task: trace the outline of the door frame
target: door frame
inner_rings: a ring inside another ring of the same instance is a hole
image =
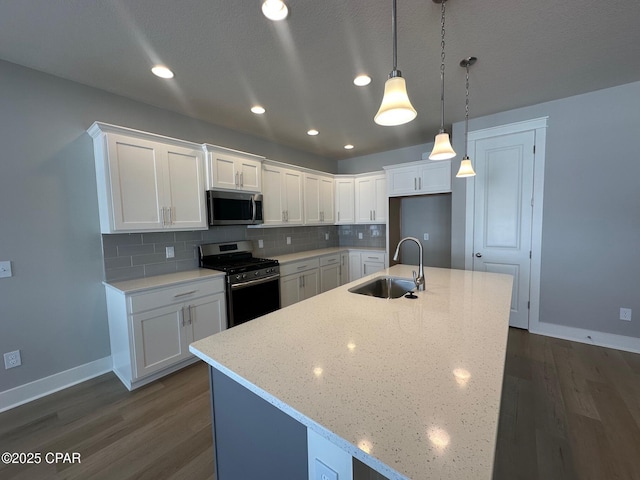
[[[544,179],[547,122],[547,116],[529,120],[469,132],[467,147],[469,152],[475,152],[475,141],[505,135],[530,131],[535,131],[534,141],[535,149],[534,161],[533,198],[531,241],[530,297],[529,320],[528,331],[535,330],[539,321],[541,255]],[[473,255],[475,184],[475,177],[469,177],[466,182],[465,225],[465,270],[473,270]]]

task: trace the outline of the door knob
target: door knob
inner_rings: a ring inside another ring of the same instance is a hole
[[[482,253],[479,252],[474,255],[478,258],[481,258],[482,257]]]

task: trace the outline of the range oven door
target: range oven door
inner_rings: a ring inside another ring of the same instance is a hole
[[[274,275],[262,279],[249,281],[242,283],[231,285],[227,277],[227,302],[228,328],[232,327],[280,309],[280,298],[279,275]]]

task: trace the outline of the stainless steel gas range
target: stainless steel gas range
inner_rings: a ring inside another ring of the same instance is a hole
[[[224,271],[226,275],[227,328],[235,326],[274,311],[280,309],[279,264],[277,260],[253,257],[251,241],[238,241],[225,243],[205,244],[199,246],[200,267]]]

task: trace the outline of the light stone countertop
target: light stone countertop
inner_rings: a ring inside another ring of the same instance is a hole
[[[179,272],[136,279],[112,282],[103,282],[104,285],[125,294],[135,293],[162,287],[178,285],[192,281],[225,276],[224,272],[208,269],[199,268],[190,270]]]
[[[384,248],[368,247],[333,247],[321,249],[304,251],[302,252],[272,256],[270,258],[278,260],[281,265],[284,264],[301,260],[333,254],[346,251],[365,251],[385,253],[387,252]]]
[[[197,356],[363,462],[391,479],[491,479],[496,441],[511,301],[512,277],[500,274],[432,268],[426,268],[426,291],[417,293],[418,299],[382,299],[349,293],[346,289],[384,274],[410,278],[415,266],[397,265],[390,268],[194,343],[189,349]]]

